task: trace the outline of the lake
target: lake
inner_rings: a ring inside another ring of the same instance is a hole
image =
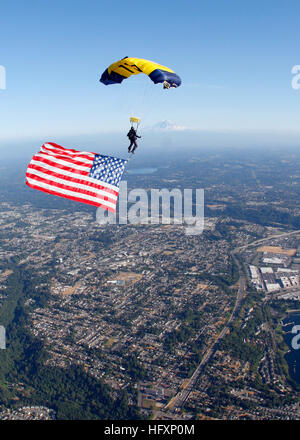
[[[157,171],[159,169],[155,168],[136,168],[138,169],[127,170],[128,174],[151,174]]]

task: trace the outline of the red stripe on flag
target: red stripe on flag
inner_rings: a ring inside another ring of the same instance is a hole
[[[28,182],[26,182],[26,185],[34,189],[36,189],[44,192],[47,193],[69,199],[74,201],[83,203],[103,208],[104,209],[114,213],[115,209],[112,208],[102,204],[85,199],[82,198],[65,195],[58,192],[43,188],[39,186],[31,184]],[[116,205],[116,200],[115,203]]]
[[[85,185],[89,187],[105,191],[108,193],[118,196],[118,192],[114,190],[101,185],[99,182],[99,184],[92,182],[88,180],[84,180],[75,178],[61,174],[58,173],[33,164],[29,164],[28,169],[33,169],[35,170],[54,177],[60,178],[67,181],[71,182],[78,183]],[[26,177],[28,173],[28,171],[27,170]]]
[[[50,154],[42,151],[38,153],[42,155],[42,157],[47,156],[47,158],[51,159],[53,158],[58,159],[77,165],[85,167],[89,169],[92,167],[93,161],[90,161],[90,163],[88,163],[81,161],[76,158],[72,158],[68,156],[64,156],[60,154],[56,155],[57,154]]]
[[[41,147],[43,147],[47,144],[48,144],[62,151],[75,153],[82,154],[83,152],[73,149],[67,149],[55,143],[51,142],[47,142]],[[97,155],[97,153],[89,152],[92,155]]]
[[[78,152],[77,154],[72,153],[72,154],[67,151],[69,150],[63,150],[53,149],[49,148],[44,145],[43,145],[40,151],[40,153],[53,155],[57,155],[63,157],[67,157],[71,159],[75,158],[78,159],[86,159],[92,162],[93,162],[95,155],[89,155]],[[42,151],[45,150],[47,151]]]
[[[32,160],[34,160],[54,167],[60,169],[67,171],[73,172],[75,174],[89,176],[89,172],[87,171],[78,170],[78,169],[62,165],[53,160],[48,159],[36,156],[34,156]]]
[[[112,199],[108,196],[100,194],[96,192],[90,191],[89,189],[85,189],[79,188],[72,186],[63,184],[44,178],[34,175],[35,174],[26,173],[26,176],[38,182],[43,182],[52,186],[58,188],[74,192],[81,194],[90,196],[107,201],[113,204],[116,203],[116,199]]]

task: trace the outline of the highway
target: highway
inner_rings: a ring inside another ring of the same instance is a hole
[[[246,245],[238,247],[231,251],[231,255],[235,263],[238,267],[239,273],[239,287],[235,303],[231,314],[225,326],[212,344],[205,353],[201,361],[188,381],[183,389],[176,394],[162,409],[156,413],[155,417],[156,419],[159,415],[163,418],[165,416],[170,418],[180,411],[193,390],[205,367],[213,355],[220,340],[230,331],[230,327],[237,315],[246,291],[246,278],[241,265],[235,254],[250,247],[274,238],[278,239],[279,238],[299,233],[300,231],[298,230],[286,233],[273,235],[262,239],[256,240]]]
[[[211,358],[215,351],[216,347],[219,342],[230,330],[230,326],[236,315],[238,311],[245,293],[246,279],[243,273],[240,262],[236,258],[234,254],[235,250],[231,254],[233,258],[239,269],[239,287],[234,307],[225,327],[222,330],[213,343],[207,350],[204,355],[200,363],[195,370],[193,374],[188,381],[185,386],[163,409],[163,411],[169,411],[175,412],[181,409],[184,404],[195,386],[203,371],[205,367]]]
[[[271,239],[277,239],[296,234],[300,233],[300,230],[295,230],[297,231],[293,231],[285,233],[272,235],[258,240],[256,240],[246,245],[236,248],[235,251],[236,252],[243,250],[251,246],[256,246],[254,245],[260,244]]]

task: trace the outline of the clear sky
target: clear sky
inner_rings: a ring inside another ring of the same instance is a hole
[[[62,0],[3,0],[0,6],[0,64],[6,68],[6,90],[0,90],[0,139],[42,137],[48,140],[58,136],[98,133],[127,128],[129,116],[133,113],[143,116],[144,125],[149,126],[165,119],[174,121],[177,125],[204,130],[227,130],[240,131],[255,130],[300,132],[300,90],[294,90],[291,85],[292,77],[291,70],[294,65],[300,65],[300,0],[205,0],[142,1]],[[138,75],[117,86],[105,86],[98,82],[101,74],[109,64],[125,56],[133,56],[149,59],[171,67],[182,79],[182,86],[175,90],[163,91],[161,85],[154,85],[145,75]]]

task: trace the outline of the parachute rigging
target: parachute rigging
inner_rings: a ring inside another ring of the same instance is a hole
[[[139,117],[132,117],[134,116],[130,117],[131,126],[135,128],[137,130],[141,120]],[[135,124],[137,125],[134,125]]]

